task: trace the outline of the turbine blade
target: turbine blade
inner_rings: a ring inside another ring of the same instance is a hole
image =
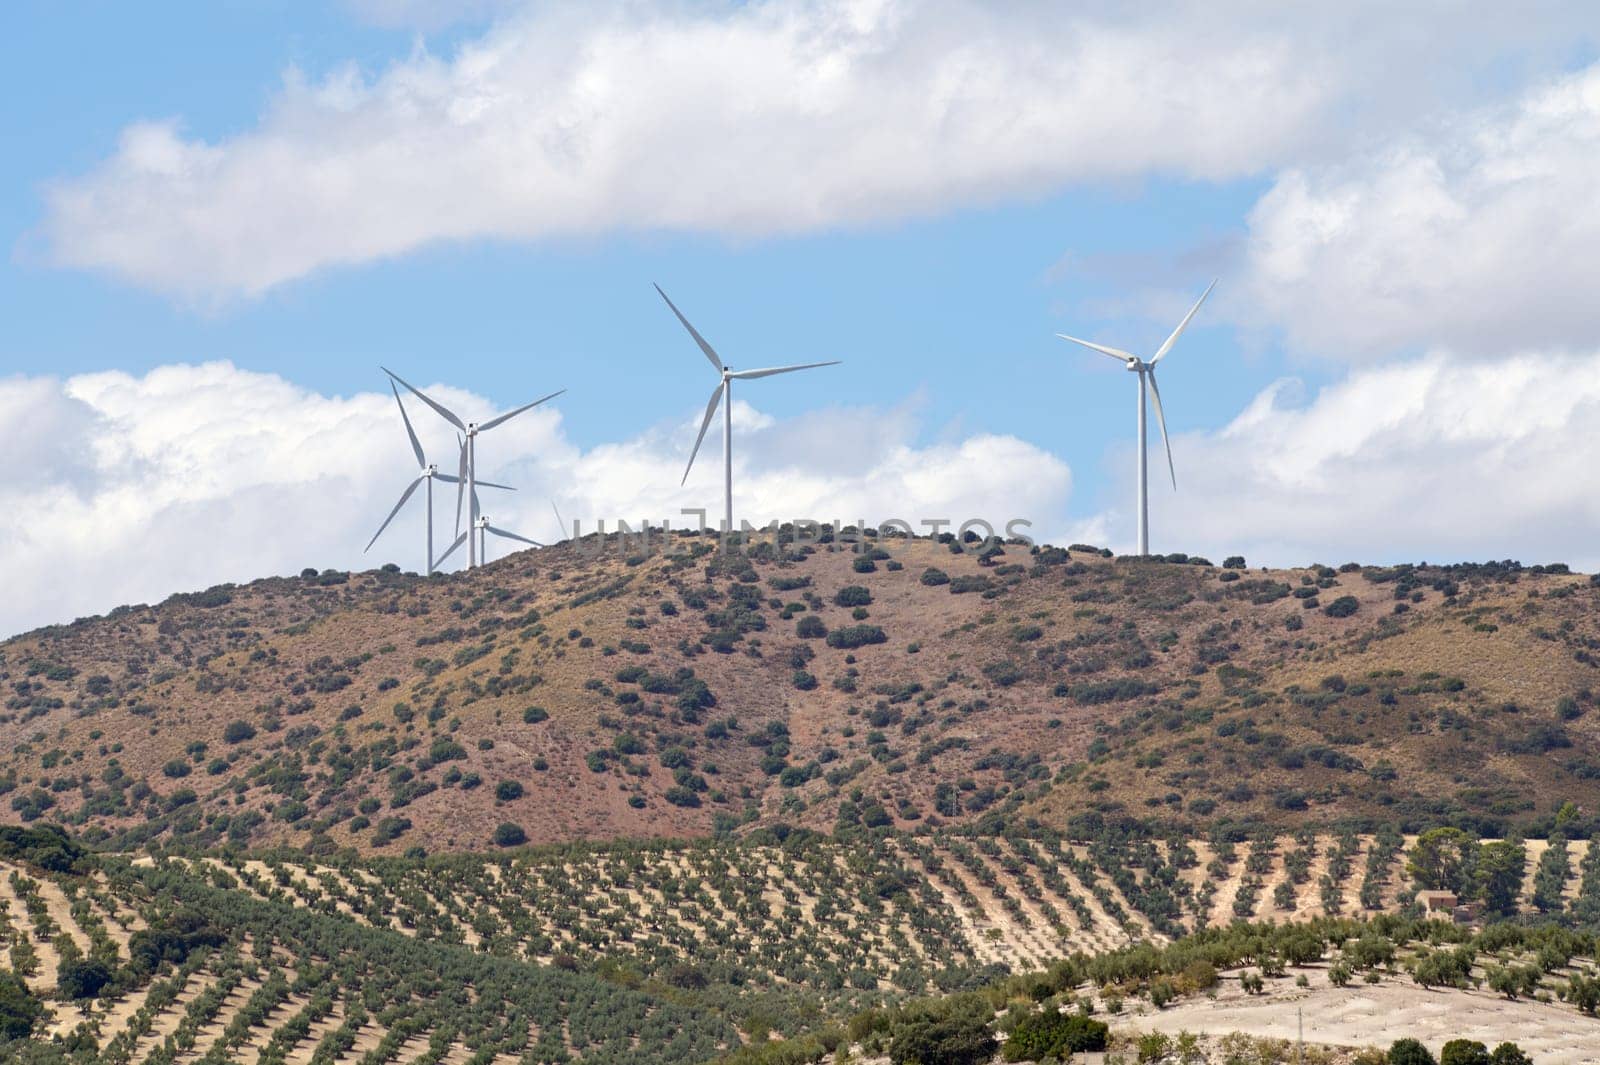
[[[485,529],[489,532],[501,537],[526,543],[538,547],[544,547],[545,545],[534,540],[498,528],[491,525],[486,525]]]
[[[478,426],[480,433],[493,428],[524,412],[564,393],[567,390],[563,389],[557,391],[516,409],[496,417]]]
[[[1169,352],[1217,283],[1214,279],[1168,338],[1161,346],[1150,361],[1152,365],[1157,363]]]
[[[515,487],[497,483],[479,480],[474,482],[476,487],[488,488],[492,488],[510,491],[516,491]]]
[[[689,333],[714,367],[720,373],[724,368],[724,364],[712,347],[690,323],[676,306],[658,285],[654,287]]]
[[[463,531],[455,540],[452,544],[434,563],[436,570],[447,558],[464,544],[469,533]]]
[[[840,364],[842,360],[833,360],[825,362],[734,372],[728,375],[733,378],[743,380],[756,379],[784,373],[792,372],[806,369]]]
[[[559,509],[552,497],[551,502],[552,508],[558,523],[558,529],[561,535],[562,539],[566,539],[566,527],[559,510]]]
[[[1176,489],[1175,469],[1173,463],[1172,453],[1165,423],[1162,404],[1153,366],[1148,374],[1151,388],[1155,411],[1165,447],[1169,466],[1169,472],[1174,490]]]
[[[424,478],[423,476],[419,476],[410,483],[395,506],[364,549],[363,553],[369,550],[398,513],[404,506]]]
[[[457,484],[458,488],[456,506],[455,530],[459,533],[461,525],[461,511],[467,476],[467,451],[465,443],[458,435],[459,461]]]
[[[391,380],[391,388],[397,403],[415,456],[420,467],[426,467],[427,463],[423,449],[415,433],[406,411],[399,396],[393,380]]]
[[[709,426],[714,415],[725,385],[720,383],[713,392],[706,408],[703,420],[693,449],[680,485],[685,483],[694,461]]]
[[[1132,354],[1124,351],[1067,335],[1057,333],[1057,337],[1080,345],[1124,362],[1136,359]]]
[[[464,432],[466,428],[465,424],[452,412],[427,396],[419,390],[387,369],[379,367],[394,380],[405,387],[414,394],[448,422],[457,428]]]

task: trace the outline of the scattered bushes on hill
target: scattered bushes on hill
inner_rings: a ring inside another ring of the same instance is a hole
[[[890,1062],[894,1065],[981,1065],[991,1059],[996,1049],[996,1039],[990,1027],[994,1012],[986,999],[977,995],[956,995],[946,999],[914,1003],[897,1018],[891,1029]]]

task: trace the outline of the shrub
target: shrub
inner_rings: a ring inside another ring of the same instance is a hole
[[[438,763],[455,760],[462,760],[467,758],[467,752],[461,745],[450,739],[441,737],[432,743],[429,750],[429,756],[434,763]]]
[[[187,762],[180,759],[174,759],[167,762],[163,767],[163,774],[168,777],[174,779],[185,777],[191,773],[191,767]]]
[[[521,845],[526,842],[527,837],[523,828],[515,823],[503,822],[496,827],[493,836],[493,842],[499,847],[513,847]]]
[[[950,583],[950,578],[944,571],[930,566],[921,574],[920,581],[925,586],[938,586]]]
[[[844,649],[853,649],[872,644],[879,644],[887,642],[887,637],[882,628],[874,625],[861,624],[833,630],[827,637],[827,646]]]
[[[544,708],[537,706],[530,706],[524,710],[522,718],[525,723],[533,724],[543,722],[549,718],[549,714]]]
[[[808,639],[825,638],[828,634],[828,629],[819,617],[808,614],[800,619],[796,630],[797,636]]]
[[[804,670],[796,669],[793,674],[792,680],[795,688],[801,691],[811,691],[818,687],[817,678],[812,674]]]
[[[1047,1008],[1045,1012],[1027,1015],[1016,1024],[1003,1047],[1003,1057],[1007,1062],[1038,1061],[1051,1057],[1065,1061],[1071,1053],[1100,1052],[1107,1048],[1109,1031],[1108,1024],[1077,1014],[1068,1015]]]
[[[860,586],[847,586],[840,589],[834,597],[834,604],[841,607],[857,607],[870,605],[872,601],[871,593],[867,588]]]
[[[1324,614],[1330,617],[1339,618],[1349,617],[1359,610],[1359,601],[1353,596],[1339,596],[1322,609]]]
[[[241,720],[236,720],[229,723],[224,729],[223,738],[228,744],[236,744],[250,740],[256,736],[256,729],[248,722]]]
[[[524,793],[524,788],[520,782],[513,780],[501,780],[496,786],[495,797],[501,801],[513,801],[522,797]]]

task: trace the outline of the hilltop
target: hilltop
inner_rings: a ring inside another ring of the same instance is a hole
[[[784,825],[834,831],[954,825],[1000,816],[1055,828],[1147,818],[1172,830],[1254,819],[1288,830],[1305,823],[1541,829],[1567,801],[1585,817],[1600,801],[1594,704],[1600,681],[1600,586],[1561,567],[1481,566],[1264,570],[1187,558],[1123,559],[1091,547],[1033,548],[898,538],[796,545],[780,534],[725,552],[710,538],[675,536],[661,552],[596,537],[508,557],[474,572],[421,578],[390,567],[362,573],[318,572],[211,589],[27,634],[0,644],[0,779],[7,821],[55,820],[105,846],[238,844],[384,853],[647,836],[690,837]]]

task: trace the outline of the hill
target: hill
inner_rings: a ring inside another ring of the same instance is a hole
[[[314,572],[207,590],[23,635],[0,644],[0,782],[8,821],[50,818],[107,847],[293,844],[320,853],[479,850],[498,845],[652,836],[689,837],[783,825],[842,831],[962,824],[1002,814],[1065,830],[1076,819],[1155,819],[1170,830],[1252,819],[1287,829],[1311,823],[1418,829],[1449,821],[1487,833],[1547,826],[1564,803],[1600,809],[1595,713],[1600,586],[1561,567],[1486,566],[1252,570],[1191,559],[1118,559],[1094,548],[1027,548],[900,538],[798,545],[782,534],[721,552],[710,538],[674,537],[664,552],[596,537],[508,557],[474,572],[422,578],[389,568],[361,573]]]

